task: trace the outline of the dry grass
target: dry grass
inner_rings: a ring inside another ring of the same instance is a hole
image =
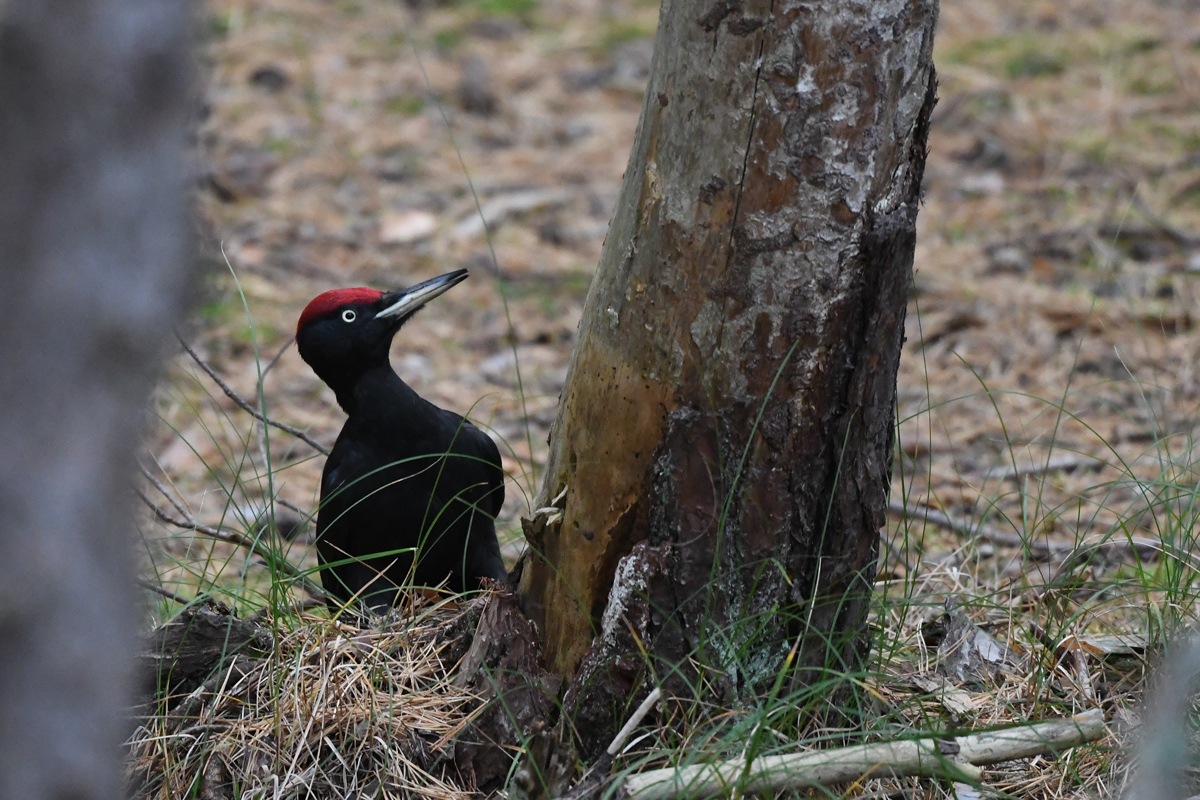
[[[1129,760],[1122,755],[1134,739],[1150,654],[1135,636],[1129,648],[1116,648],[1113,640],[1087,633],[1081,619],[1070,619],[1051,634],[1037,626],[1038,611],[1029,606],[1043,601],[1018,595],[1001,605],[967,573],[949,565],[929,568],[908,597],[880,592],[873,615],[874,650],[869,668],[861,674],[829,676],[817,685],[775,698],[763,707],[705,706],[691,698],[667,697],[654,724],[645,726],[613,767],[617,775],[740,757],[750,750],[760,755],[813,751],[861,741],[901,740],[942,731],[966,732],[1069,716],[1099,707],[1108,721],[1108,734],[1099,741],[1061,754],[1015,760],[984,769],[981,791],[1042,800],[1119,796],[1128,778]],[[872,778],[848,787],[833,787],[811,796],[879,798],[898,797],[932,800],[978,796],[971,787],[925,778]],[[969,642],[987,640],[979,649],[997,648],[1004,655],[993,663],[977,657],[961,668],[963,634]],[[959,631],[940,642],[937,626],[944,616],[946,599],[958,602]],[[798,715],[796,709],[815,709],[815,713]]]
[[[479,708],[477,699],[455,685],[454,670],[485,597],[466,604],[420,602],[418,607],[363,627],[308,614],[258,618],[272,645],[260,658],[232,659],[233,669],[219,669],[201,686],[160,698],[131,739],[129,767],[139,798],[400,797],[464,798],[477,796],[453,767],[453,742]],[[1113,756],[1125,741],[1144,673],[1143,655],[1114,662],[1086,643],[1087,639],[1022,642],[1018,616],[972,611],[973,619],[1012,649],[1005,662],[974,672],[966,684],[942,676],[937,651],[927,645],[929,614],[922,605],[881,604],[878,634],[895,646],[876,652],[875,671],[851,677],[860,692],[860,723],[831,728],[811,718],[800,733],[784,736],[779,712],[812,702],[812,695],[777,698],[771,709],[715,708],[694,698],[666,697],[617,760],[613,772],[619,775],[667,766],[736,757],[757,729],[771,732],[753,747],[759,754],[813,750],[850,741],[907,738],[940,730],[978,730],[1104,708],[1114,731],[1104,740],[1061,756],[1019,760],[985,770],[984,784],[993,790],[1029,798],[1090,797],[1123,783],[1125,764]],[[871,779],[837,792],[843,797],[954,798],[964,787],[915,779]],[[966,591],[962,577],[951,570],[927,576],[920,603]],[[814,692],[822,698],[833,689],[824,685]]]
[[[884,661],[881,675],[869,687],[881,697],[881,711],[890,717],[894,734],[943,729],[981,729],[1069,715],[1095,708],[1102,708],[1109,723],[1109,735],[1090,746],[1076,748],[1062,756],[1017,760],[985,769],[983,783],[989,789],[1024,798],[1107,797],[1126,780],[1127,761],[1117,756],[1131,742],[1129,730],[1142,696],[1148,653],[1139,646],[1115,655],[1102,652],[1103,637],[1087,634],[1085,620],[1069,618],[1051,634],[1036,625],[1043,599],[1017,595],[1006,604],[997,604],[984,586],[975,585],[970,574],[951,566],[929,570],[911,603],[880,603],[881,620],[888,623],[879,638],[896,649],[879,655]],[[931,624],[943,610],[929,605],[945,598],[962,602],[966,616],[1008,650],[1007,658],[992,669],[977,670],[978,681],[961,682],[945,664],[958,661],[926,643]],[[953,787],[911,779],[903,782],[906,797],[929,798],[955,797]],[[865,795],[899,788],[899,782],[880,780],[862,790]]]
[[[426,797],[448,800],[473,796],[453,771],[451,744],[478,705],[475,698],[454,684],[445,657],[453,641],[444,634],[462,623],[468,607],[447,603],[403,615],[395,614],[368,627],[306,615],[277,620],[261,619],[267,631],[276,623],[290,626],[275,632],[272,651],[267,657],[242,661],[186,695],[160,698],[131,739],[130,770],[140,798],[370,797]]]

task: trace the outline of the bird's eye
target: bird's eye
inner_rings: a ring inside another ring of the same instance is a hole
[[[343,311],[341,317],[344,322],[349,323],[354,322],[357,316],[356,311],[348,309]]]

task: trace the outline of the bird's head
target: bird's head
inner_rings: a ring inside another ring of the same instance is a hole
[[[321,379],[337,391],[367,370],[387,362],[392,339],[401,326],[428,302],[467,278],[467,270],[461,269],[418,284],[410,288],[387,293],[367,288],[349,288],[328,291],[314,298],[301,313],[297,328],[296,341],[301,356]]]

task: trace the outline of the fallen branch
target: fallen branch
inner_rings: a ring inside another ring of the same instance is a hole
[[[1135,190],[1131,198],[1132,203],[1152,226],[1156,228],[1178,245],[1184,247],[1195,247],[1200,245],[1200,238],[1186,231],[1177,228],[1168,223],[1165,219],[1150,208]]]
[[[1150,558],[1164,553],[1200,569],[1200,562],[1187,553],[1157,540],[1144,537],[1131,536],[1119,539],[1090,536],[1076,541],[1055,541],[1047,539],[1040,540],[1024,537],[1015,532],[1001,530],[994,527],[956,519],[939,510],[895,500],[889,500],[889,511],[907,518],[919,520],[951,531],[963,537],[985,539],[999,545],[1026,549],[1032,553],[1053,555],[1080,554],[1086,552],[1096,552],[1118,556],[1136,552],[1141,558]]]
[[[986,539],[1000,545],[1026,548],[1035,552],[1066,552],[1074,549],[1075,544],[1053,542],[1048,540],[1038,541],[1027,539],[1014,532],[1003,531],[993,527],[953,518],[940,510],[896,500],[889,500],[889,511],[910,519],[914,519],[943,528],[964,537]]]
[[[192,600],[155,583],[142,579],[138,579],[137,583],[143,588],[155,593],[176,603],[186,606],[190,604]]]
[[[237,531],[219,527],[204,525],[186,515],[182,518],[176,518],[158,506],[141,491],[134,489],[137,495],[160,521],[183,530],[193,531],[256,553],[266,561],[269,567],[299,581],[307,591],[317,597],[323,598],[327,596],[324,590],[298,568],[285,559],[262,548],[256,540]]]
[[[143,465],[138,465],[141,473],[167,500],[180,515],[180,519],[165,519],[155,509],[157,517],[177,526],[183,520],[189,525],[195,522],[187,510],[168,488],[160,481]],[[313,512],[302,508],[282,497],[276,496],[274,502],[292,511],[300,516],[303,522],[311,521],[314,517]],[[154,506],[148,498],[142,497],[143,501],[150,505],[153,510]],[[213,535],[207,531],[200,531],[209,535]],[[228,529],[221,529],[228,533]]]
[[[301,516],[303,522],[311,521],[314,517],[314,512],[304,509],[282,497],[276,496],[275,502],[287,509]]]
[[[194,351],[182,337],[177,335],[178,340],[184,349],[200,368],[213,380],[226,396],[241,408],[261,422],[291,435],[301,440],[323,454],[328,455],[330,451],[305,432],[295,427],[279,422],[264,415],[251,403],[239,395],[221,378],[217,372]]]
[[[137,495],[160,521],[181,529],[200,533],[204,535],[242,548],[251,549],[256,548],[254,540],[235,530],[201,524],[189,516],[178,518],[174,517],[158,506],[140,490],[134,490]]]
[[[606,754],[614,758],[618,755],[633,732],[652,708],[661,698],[661,689],[656,686],[642,702],[614,738],[607,749]]]
[[[1080,454],[1069,453],[1042,461],[1037,461],[1021,464],[1011,464],[1004,466],[990,469],[984,474],[985,479],[1006,480],[1016,479],[1058,471],[1070,472],[1081,468],[1086,469],[1096,469],[1104,466],[1104,462],[1094,457]]]
[[[190,515],[182,504],[166,486],[160,481],[143,465],[139,464],[139,469],[144,478],[160,492],[182,517],[190,519]],[[162,469],[155,458],[155,465]],[[141,498],[148,503],[150,502],[148,498]]]
[[[930,776],[979,781],[980,766],[1064,750],[1102,737],[1106,731],[1102,711],[1094,709],[1072,717],[958,737],[931,738],[873,743],[817,752],[759,757],[748,765],[742,758],[719,763],[655,770],[625,778],[616,797],[643,800],[667,800],[671,798],[697,798],[728,794],[736,785],[739,795],[765,795],[812,786],[825,786],[856,781],[866,777]]]
[[[506,194],[491,198],[480,205],[471,213],[456,224],[451,236],[454,241],[466,241],[483,235],[488,230],[494,229],[511,217],[521,214],[563,204],[571,200],[574,194],[569,190],[561,189],[534,189],[525,191]]]
[[[261,371],[261,378],[265,380],[266,375],[270,372],[295,341],[295,336],[292,336],[280,349]]]

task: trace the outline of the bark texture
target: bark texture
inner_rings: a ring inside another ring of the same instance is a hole
[[[550,463],[539,506],[556,499],[562,516],[544,514],[526,527],[532,546],[519,577],[524,608],[543,636],[543,663],[572,682],[565,702],[588,751],[603,743],[647,673],[692,659],[711,667],[719,690],[730,697],[761,689],[797,640],[800,665],[842,668],[856,663],[890,479],[895,389],[929,119],[937,92],[931,57],[937,0],[838,1],[726,0],[698,3],[663,0],[650,82],[624,184],[588,300],[551,441]]]
[[[228,667],[235,656],[244,656],[247,661],[261,658],[270,653],[274,644],[271,630],[258,618],[238,619],[228,607],[207,600],[201,605],[188,607],[175,617],[154,630],[141,644],[139,658],[142,673],[138,694],[142,703],[153,704],[156,697],[164,697],[173,702],[188,695]]]
[[[0,798],[117,798],[123,794],[119,753],[132,689],[135,613],[129,480],[161,343],[182,306],[187,268],[182,160],[189,89],[188,6],[159,0],[96,0],[82,4],[10,0],[0,5],[0,294],[5,304],[0,319],[0,664]]]
[[[515,597],[506,590],[488,597],[470,648],[459,665],[457,681],[482,700],[486,706],[455,740],[455,763],[463,777],[479,791],[489,796],[504,786],[512,767],[513,753],[547,730],[560,680],[548,675],[540,668],[536,649],[537,637],[528,620],[521,614]]]

